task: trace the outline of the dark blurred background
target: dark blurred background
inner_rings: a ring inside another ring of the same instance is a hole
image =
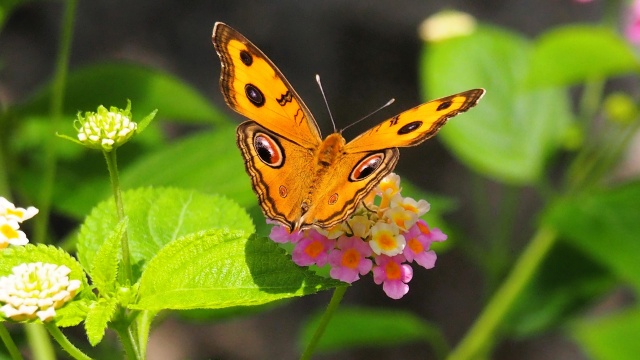
[[[103,1],[79,1],[71,59],[71,69],[97,62],[126,60],[165,70],[179,77],[196,88],[231,117],[241,121],[240,117],[226,107],[218,88],[220,64],[209,39],[215,21],[225,22],[241,32],[264,51],[281,69],[315,115],[324,134],[333,130],[313,75],[320,73],[329,103],[339,128],[347,125],[393,98],[397,102],[370,121],[375,122],[432,98],[449,94],[421,94],[418,86],[417,64],[422,47],[417,28],[425,18],[443,9],[455,9],[469,13],[482,22],[503,26],[532,37],[556,25],[579,22],[597,22],[602,16],[604,5],[600,0],[587,3],[569,0],[526,0],[444,1],[440,0],[352,1],[337,0],[317,1]],[[299,355],[295,342],[299,328],[308,315],[326,305],[331,293],[322,293],[291,301],[256,315],[223,321],[217,324],[200,324],[173,316],[166,318],[151,335],[149,359],[293,359]],[[409,294],[399,301],[389,300],[378,285],[369,280],[357,282],[347,293],[344,304],[407,309],[440,326],[449,342],[455,345],[476,318],[488,296],[477,267],[456,249],[439,256],[438,265],[431,271],[416,268]],[[26,4],[13,13],[0,34],[0,56],[3,62],[0,74],[0,96],[5,102],[17,103],[49,80],[53,71],[63,3],[46,1]],[[414,148],[403,149],[397,172],[429,192],[444,195],[457,200],[457,209],[445,217],[453,225],[463,228],[471,223],[470,211],[471,172],[455,160],[436,140]],[[511,340],[502,344],[495,353],[496,359],[584,359],[577,346],[559,335],[548,334],[543,337],[521,341]],[[387,349],[365,349],[317,357],[343,359],[430,359],[435,357],[427,345],[419,344]],[[517,254],[536,221],[530,217],[537,205],[533,194],[517,209],[518,232],[522,237],[510,250]],[[367,124],[357,129],[349,129],[344,137],[351,139]],[[500,196],[500,186],[487,187],[496,191],[488,197]]]

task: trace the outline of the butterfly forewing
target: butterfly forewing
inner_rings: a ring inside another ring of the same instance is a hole
[[[319,129],[309,110],[286,79],[273,63],[254,45],[241,34],[232,28],[222,23],[216,23],[213,31],[212,40],[222,64],[222,72],[220,80],[220,87],[228,105],[237,112],[259,123],[265,127],[307,148],[317,147],[321,141]]]
[[[435,135],[448,119],[475,106],[484,93],[484,89],[473,89],[453,95],[434,100],[405,111],[398,115],[384,121],[378,125],[360,135],[346,145],[345,150],[356,152],[368,151],[385,147],[403,147],[414,146]]]

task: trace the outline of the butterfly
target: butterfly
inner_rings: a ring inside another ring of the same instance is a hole
[[[329,228],[345,220],[354,213],[358,205],[386,175],[393,170],[399,158],[399,147],[414,146],[435,135],[448,119],[474,106],[485,93],[484,89],[474,89],[431,101],[410,109],[380,123],[349,142],[338,132],[328,135],[323,141],[317,124],[309,110],[281,72],[266,55],[240,33],[224,23],[217,22],[213,28],[212,41],[222,65],[220,84],[221,91],[229,107],[249,119],[236,127],[237,144],[245,161],[245,167],[265,216],[285,226],[291,232],[315,226]]]

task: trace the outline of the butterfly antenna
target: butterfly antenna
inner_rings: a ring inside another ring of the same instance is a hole
[[[358,120],[350,124],[343,129],[342,128],[341,132],[354,125],[368,118],[386,107],[394,103],[395,101],[395,99],[393,98],[388,101],[388,102],[372,112]]]
[[[326,106],[331,120],[333,125],[334,131],[335,132],[337,132],[335,122],[332,115],[330,108],[321,83],[320,77],[317,73],[316,75],[316,80],[318,84],[324,100]]]

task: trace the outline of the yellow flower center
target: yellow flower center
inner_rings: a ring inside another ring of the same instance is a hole
[[[405,210],[410,211],[414,213],[418,213],[418,209],[417,207],[407,203],[400,204]]]
[[[11,239],[19,238],[19,233],[8,224],[6,223],[1,225],[0,226],[0,233],[2,233],[6,238]]]
[[[24,211],[23,210],[18,208],[16,209],[7,208],[6,210],[6,214],[9,215],[13,215],[21,219],[22,219],[24,215]]]
[[[384,232],[378,234],[376,241],[379,245],[381,249],[386,250],[392,250],[396,248],[397,246],[396,240],[394,236],[389,232]]]

